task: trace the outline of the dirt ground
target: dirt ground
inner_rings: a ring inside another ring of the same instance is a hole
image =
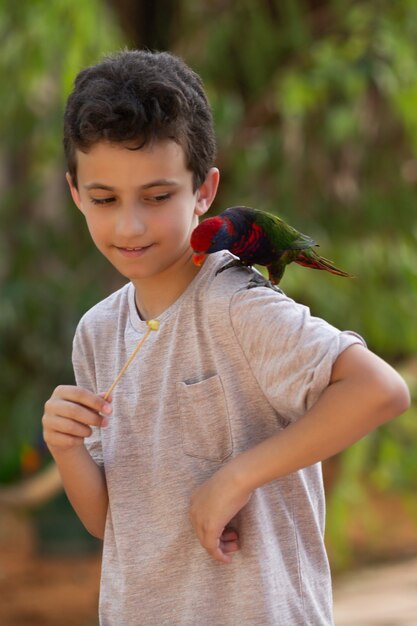
[[[97,626],[97,607],[100,555],[77,557],[33,557],[20,562],[0,554],[0,625],[5,626]],[[334,585],[335,607],[335,626],[417,626],[417,556],[396,563],[363,569],[336,578]]]
[[[0,555],[0,625],[5,626],[97,626],[98,581],[99,577],[100,555],[79,556],[75,557],[68,556],[39,556],[17,561],[9,555]]]
[[[409,559],[382,566],[361,569],[336,579],[334,586],[334,610],[336,626],[417,626],[417,556]]]
[[[9,555],[0,555],[0,625],[5,626],[97,626],[98,583],[100,563],[99,555],[71,557],[39,556],[17,561]]]

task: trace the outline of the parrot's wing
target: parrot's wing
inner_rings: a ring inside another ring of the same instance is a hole
[[[295,240],[291,242],[290,248],[293,250],[301,250],[317,246],[318,245],[312,238],[308,236],[298,232],[293,229],[297,236]]]
[[[279,218],[274,217],[273,226],[270,230],[271,235],[277,249],[286,250],[303,250],[317,246],[316,242],[310,237],[300,232]]]
[[[301,250],[313,247],[317,245],[313,239],[307,235],[301,233],[276,215],[256,210],[257,221],[264,229],[274,244],[276,250]]]

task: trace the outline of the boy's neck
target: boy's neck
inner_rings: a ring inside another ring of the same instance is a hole
[[[176,301],[182,294],[201,269],[195,266],[192,261],[192,251],[185,259],[180,259],[178,265],[155,277],[147,279],[137,280],[132,281],[135,287],[135,301],[140,317],[145,320],[156,319]]]

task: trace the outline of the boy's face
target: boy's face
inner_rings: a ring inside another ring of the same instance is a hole
[[[192,173],[186,168],[183,148],[173,141],[164,141],[136,150],[130,150],[122,144],[98,143],[91,148],[88,153],[77,151],[77,175],[78,187],[75,188],[69,175],[67,177],[73,200],[85,216],[90,233],[96,246],[118,271],[135,283],[145,279],[154,279],[167,272],[180,271],[191,259],[190,234],[198,222],[198,217],[206,212],[214,198],[218,183],[218,170],[212,168],[202,186],[194,193],[192,183]]]

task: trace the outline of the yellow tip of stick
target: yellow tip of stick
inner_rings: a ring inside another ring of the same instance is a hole
[[[160,323],[158,320],[151,320],[147,321],[147,324],[150,329],[156,331],[159,329]]]

